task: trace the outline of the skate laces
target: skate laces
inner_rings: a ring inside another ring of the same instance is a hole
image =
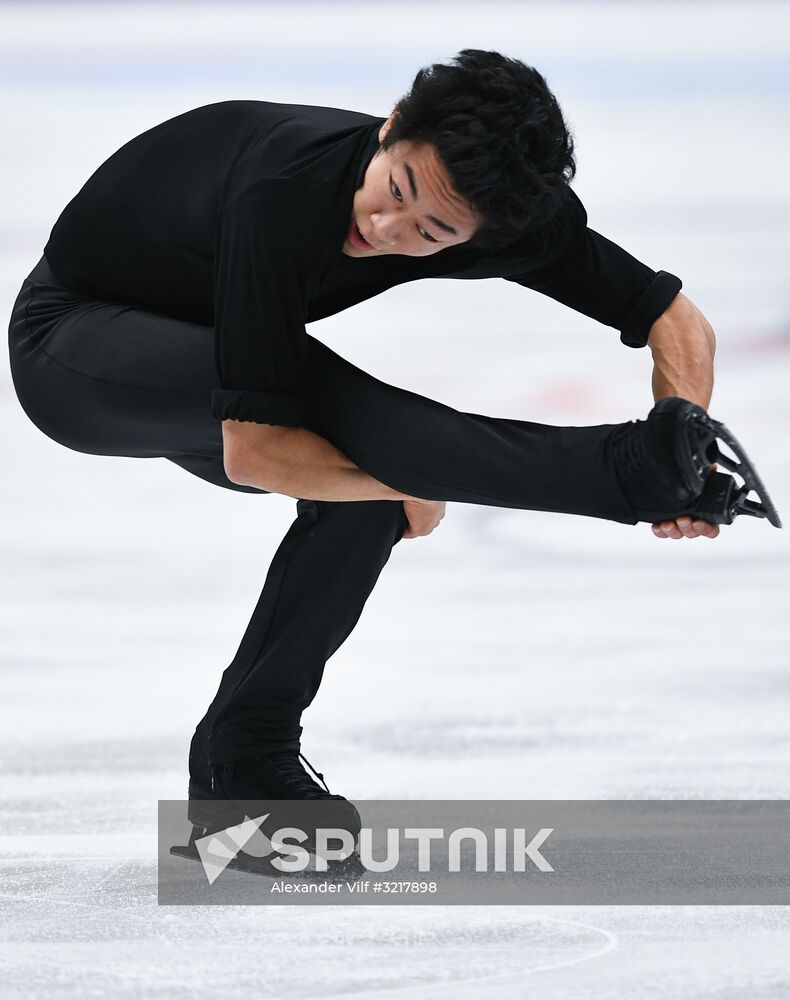
[[[328,795],[332,794],[327,786],[323,775],[315,769],[301,752],[284,751],[283,753],[274,755],[270,758],[272,767],[277,771],[279,777],[296,793],[310,792],[314,796],[316,791],[323,792],[320,788],[305,770],[301,762],[302,760],[323,785]]]
[[[616,446],[618,451],[616,463],[619,476],[624,479],[632,475],[644,467],[646,454],[644,434],[637,429],[640,421],[632,420],[623,428],[616,442]]]
[[[648,421],[633,420],[620,428],[613,442],[613,453],[616,477],[628,502],[635,508],[643,507],[647,501],[646,492],[652,498],[666,474],[657,460],[656,440],[648,440],[649,437],[655,438],[655,434],[651,435]]]
[[[682,475],[673,454],[672,428],[661,414],[645,421],[633,420],[621,428],[614,442],[614,459],[616,476],[626,499],[634,511],[663,511],[682,507],[686,499],[682,485]]]
[[[303,756],[300,751],[299,757],[310,769],[316,777],[320,780],[328,794],[332,794],[331,793],[324,779],[323,774],[318,772],[310,763],[304,755]]]

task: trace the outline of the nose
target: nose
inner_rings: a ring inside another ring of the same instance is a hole
[[[391,213],[372,213],[371,218],[374,228],[374,238],[378,246],[391,246],[397,243],[402,225],[401,221]]]

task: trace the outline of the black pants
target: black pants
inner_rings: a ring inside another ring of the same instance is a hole
[[[221,385],[214,363],[214,329],[118,303],[84,298],[61,285],[43,258],[24,281],[14,306],[9,331],[11,369],[17,395],[27,415],[48,437],[73,450],[98,455],[164,457],[198,477],[228,489],[258,493],[265,491],[232,483],[223,472],[221,424],[209,414],[209,394]],[[362,469],[398,491],[422,498],[594,516],[632,524],[636,521],[617,481],[611,454],[614,425],[564,428],[465,413],[374,379],[309,336],[304,391],[306,426],[330,440]],[[274,556],[262,592],[235,657],[222,676],[219,690],[193,740],[192,759],[231,762],[301,734],[300,715],[316,695],[326,661],[352,631],[386,561],[407,526],[402,503],[394,501],[336,502],[298,500],[296,518]]]

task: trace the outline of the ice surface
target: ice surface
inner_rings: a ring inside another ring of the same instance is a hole
[[[2,638],[0,958],[4,997],[520,997],[537,992],[563,998],[780,998],[790,991],[787,912],[770,908],[279,908],[274,926],[266,908],[164,909],[155,904],[156,800],[184,796],[187,741],[247,623],[275,548],[293,516],[293,501],[217,490],[165,462],[91,457],[62,449],[30,425],[15,399],[6,364],[0,382],[3,463],[0,631]],[[726,420],[757,463],[786,521],[790,518],[787,249],[790,9],[783,4],[185,4],[3,4],[0,11],[3,239],[0,249],[0,295],[7,311],[63,206],[107,155],[138,132],[193,106],[240,97],[335,105],[386,114],[419,66],[468,46],[502,49],[543,69],[577,132],[578,189],[595,227],[653,266],[676,272],[717,329],[719,348],[713,414]],[[305,716],[304,750],[338,790],[357,798],[788,797],[790,535],[743,518],[716,541],[658,542],[648,530],[583,519],[454,505],[433,537],[399,544],[354,634],[329,665],[319,699]],[[644,416],[650,405],[648,356],[621,347],[616,333],[507,282],[434,282],[405,286],[311,327],[311,332],[378,377],[475,412],[561,423],[596,423]]]

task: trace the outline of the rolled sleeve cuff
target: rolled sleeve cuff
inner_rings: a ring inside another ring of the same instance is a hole
[[[629,311],[621,330],[620,340],[624,345],[635,348],[640,348],[646,346],[651,327],[657,318],[663,313],[683,287],[681,280],[669,272],[659,271],[647,289],[639,295]]]
[[[293,394],[283,394],[251,391],[247,390],[212,390],[210,402],[212,415],[220,420],[228,419],[292,427],[303,426],[303,411],[300,396]]]

